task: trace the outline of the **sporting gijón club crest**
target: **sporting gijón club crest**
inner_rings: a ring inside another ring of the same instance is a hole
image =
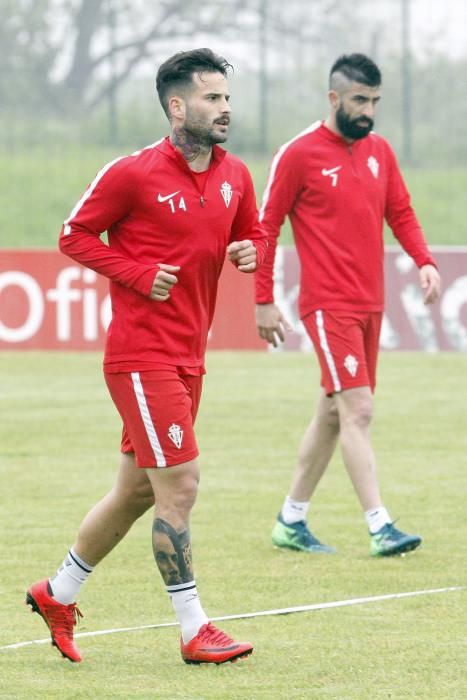
[[[224,200],[226,207],[228,208],[230,204],[232,196],[232,188],[230,184],[226,181],[222,184],[222,185],[220,189],[221,194]]]
[[[179,450],[182,445],[183,435],[183,431],[179,425],[172,423],[168,430],[168,436]]]

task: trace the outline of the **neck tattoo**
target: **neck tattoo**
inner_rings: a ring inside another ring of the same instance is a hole
[[[185,160],[189,163],[194,161],[199,155],[208,155],[211,149],[208,146],[204,145],[192,134],[180,127],[176,127],[172,131],[170,138],[171,142],[181,153]]]

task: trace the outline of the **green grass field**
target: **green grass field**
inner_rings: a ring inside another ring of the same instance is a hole
[[[10,155],[0,154],[0,226],[2,247],[55,247],[61,223],[66,218],[88,184],[105,163],[126,152],[88,147],[78,149],[63,148],[50,152],[40,149]],[[453,170],[407,170],[405,174],[415,208],[430,244],[466,244],[465,222],[467,218],[467,170],[461,168]],[[252,172],[258,197],[262,196],[270,161],[244,157]],[[286,223],[281,238],[283,244],[291,243],[290,227]],[[387,242],[395,242],[388,235]]]
[[[201,451],[202,481],[191,525],[198,587],[208,615],[219,616],[435,588],[465,586],[465,513],[467,434],[465,429],[466,363],[465,354],[382,354],[373,435],[385,502],[402,529],[421,532],[425,541],[418,551],[399,559],[375,560],[368,556],[368,534],[340,458],[336,455],[312,505],[311,522],[318,536],[337,547],[336,556],[313,556],[275,550],[270,543],[270,529],[288,486],[298,441],[312,411],[319,377],[313,356],[301,354],[211,353],[197,430]],[[0,650],[0,698],[11,700],[152,699],[171,700],[419,699],[436,700],[466,698],[466,590],[287,615],[234,620],[221,624],[230,634],[255,642],[255,652],[248,660],[217,667],[188,667],[180,660],[176,627],[85,637],[79,641],[85,661],[73,666],[47,644]],[[100,354],[18,353],[2,353],[0,446],[2,471],[0,646],[47,637],[45,624],[22,603],[29,583],[54,573],[74,538],[77,526],[87,509],[110,488],[117,459],[120,424],[101,377]],[[84,632],[171,622],[174,616],[153,562],[150,540],[151,518],[149,513],[138,522],[125,541],[96,570],[82,592],[79,605],[84,615],[79,631]]]

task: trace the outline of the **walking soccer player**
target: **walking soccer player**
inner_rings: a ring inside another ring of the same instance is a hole
[[[364,54],[340,56],[331,69],[329,88],[330,111],[326,120],[317,122],[280,148],[273,161],[259,216],[268,233],[269,246],[266,259],[256,276],[256,319],[260,336],[276,346],[290,326],[274,301],[273,279],[275,254],[280,229],[286,216],[290,217],[301,268],[299,303],[300,317],[312,342],[320,364],[322,389],[316,412],[303,437],[290,489],[275,523],[271,539],[276,546],[307,552],[333,552],[333,548],[320,542],[309,529],[307,518],[310,500],[340,440],[344,463],[360,502],[370,534],[370,551],[373,556],[391,556],[415,549],[421,542],[421,536],[407,534],[395,528],[380,494],[369,431],[372,415],[379,341],[384,302],[383,259],[384,255],[383,224],[385,219],[403,248],[417,265],[425,304],[432,304],[440,295],[440,277],[413,209],[393,151],[387,141],[372,131],[376,108],[381,96],[381,73],[375,63]]]
[[[72,635],[79,611],[75,604],[79,591],[97,564],[121,541],[136,520],[155,505],[152,541],[154,556],[181,629],[181,656],[186,663],[221,663],[249,655],[253,649],[251,643],[235,641],[210,622],[199,600],[193,569],[189,519],[197,494],[199,475],[198,450],[193,427],[201,395],[207,337],[214,311],[218,281],[226,254],[242,273],[253,273],[266,254],[266,235],[260,227],[251,177],[244,163],[218,146],[227,140],[231,115],[227,78],[230,63],[206,48],[176,54],[160,66],[157,77],[158,96],[171,125],[170,136],[130,156],[118,158],[103,168],[79,200],[60,232],[60,249],[73,259],[110,279],[112,314],[104,357],[104,370],[107,387],[123,421],[120,465],[113,488],[84,517],[76,540],[56,574],[29,587],[27,601],[49,626],[53,644],[71,661],[82,661]],[[108,230],[108,246],[99,238]]]

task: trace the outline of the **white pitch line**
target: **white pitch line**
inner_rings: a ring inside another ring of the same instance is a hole
[[[415,591],[363,597],[331,602],[306,605],[293,607],[236,614],[209,618],[213,621],[220,621],[250,618],[262,616],[282,615],[341,607],[402,598],[464,590],[466,586],[457,586],[434,589],[428,589]],[[103,635],[178,626],[178,622],[163,623],[147,625],[94,631],[74,634],[74,639]],[[15,649],[29,645],[50,643],[51,639],[49,637],[45,639],[32,640],[8,645],[0,647],[0,651],[10,649]]]

